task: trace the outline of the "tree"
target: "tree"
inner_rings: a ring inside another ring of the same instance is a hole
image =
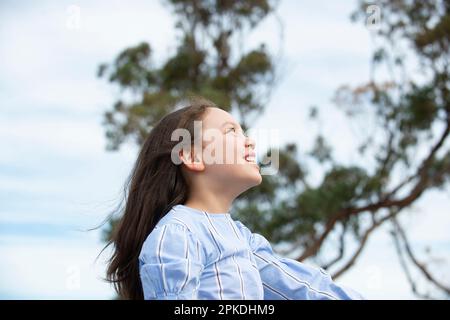
[[[166,2],[172,8],[177,20],[176,26],[180,35],[180,42],[174,55],[170,57],[158,68],[153,66],[151,58],[152,48],[147,42],[123,50],[111,65],[103,64],[99,67],[98,75],[108,77],[109,81],[119,85],[122,90],[128,92],[128,101],[118,100],[112,110],[105,113],[106,134],[109,142],[108,149],[116,149],[130,136],[139,146],[154,124],[164,115],[170,112],[180,99],[192,94],[206,97],[228,111],[233,109],[239,112],[243,127],[247,127],[248,121],[262,112],[275,79],[275,72],[273,62],[264,44],[247,52],[240,53],[235,49],[244,47],[243,38],[274,10],[276,2],[268,0],[234,1],[219,0],[215,1],[195,0],[185,1],[171,0]]]
[[[363,166],[366,162],[349,165],[338,163],[333,156],[332,148],[323,136],[318,136],[313,150],[304,155],[316,160],[323,168],[324,176],[320,184],[312,185],[308,179],[307,170],[300,161],[295,141],[286,145],[279,152],[279,173],[275,176],[265,176],[261,185],[246,192],[239,197],[235,207],[235,215],[254,230],[268,237],[280,252],[294,254],[299,262],[312,258],[336,278],[354,266],[372,234],[383,224],[391,224],[394,243],[413,292],[422,298],[450,296],[450,285],[443,283],[416,254],[398,218],[429,190],[446,187],[450,174],[450,152],[446,144],[450,129],[449,63],[450,5],[445,0],[430,2],[398,0],[394,1],[381,0],[377,3],[383,17],[377,23],[374,38],[379,47],[373,52],[371,80],[355,88],[345,85],[336,90],[335,102],[348,116],[350,121],[367,121],[368,115],[372,115],[383,134],[364,139],[358,149],[362,157],[373,160],[375,166]],[[203,95],[227,110],[237,110],[245,130],[250,119],[263,111],[275,78],[275,65],[264,45],[240,55],[236,49],[242,47],[237,40],[257,26],[263,19],[274,12],[275,4],[269,1],[204,1],[200,0],[166,2],[173,8],[181,36],[177,52],[157,69],[151,64],[151,46],[145,43],[123,50],[111,65],[100,65],[99,76],[108,76],[110,82],[117,84],[133,97],[130,101],[119,101],[104,116],[109,149],[117,149],[129,136],[140,145],[155,122],[171,110],[178,99],[190,93]],[[433,289],[432,295],[425,293],[417,284],[410,267],[415,268]],[[353,16],[354,21],[366,20],[369,3],[362,1]],[[324,247],[333,245],[335,237],[337,245],[334,258],[324,252]],[[419,74],[409,71],[409,65],[419,63],[423,72]],[[316,108],[310,111],[313,119],[320,117]],[[428,152],[423,158],[416,156],[424,149]],[[115,226],[113,220],[107,233]],[[354,249],[350,253],[348,247],[353,245]]]

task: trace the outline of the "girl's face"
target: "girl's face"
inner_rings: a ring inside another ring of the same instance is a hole
[[[231,189],[238,195],[248,189],[261,183],[262,179],[261,175],[259,171],[259,167],[256,163],[255,142],[251,139],[245,136],[240,125],[234,119],[229,113],[219,108],[208,108],[202,122],[203,147],[202,154],[202,161],[204,165],[204,175],[211,181],[218,182],[227,190]]]

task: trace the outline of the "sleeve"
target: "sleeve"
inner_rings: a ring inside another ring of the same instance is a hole
[[[239,221],[235,221],[246,238],[253,253],[263,283],[265,300],[293,299],[296,300],[349,300],[353,299],[357,300],[364,299],[361,295],[352,289],[338,285],[333,281],[330,275],[321,268],[315,268],[300,262],[293,259],[279,257],[274,253],[270,244],[266,238],[259,234],[253,233],[244,225]]]
[[[198,238],[184,226],[180,224],[168,224],[155,227],[144,243],[139,258],[139,271],[144,294],[144,299],[149,300],[168,300],[197,299],[198,288],[200,283],[200,276],[204,268],[203,257]]]

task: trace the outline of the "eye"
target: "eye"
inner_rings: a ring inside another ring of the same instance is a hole
[[[231,127],[227,129],[226,132],[227,133],[231,131],[236,132],[236,128],[235,127]]]

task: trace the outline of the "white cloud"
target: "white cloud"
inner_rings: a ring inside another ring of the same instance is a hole
[[[93,242],[89,242],[76,239],[67,241],[63,240],[27,238],[15,239],[10,239],[5,243],[2,236],[0,244],[0,253],[2,260],[0,267],[0,298],[5,299],[111,299],[114,295],[112,288],[100,279],[104,276],[105,267],[101,259],[95,264],[95,258],[103,247]]]
[[[100,2],[78,1],[76,5],[80,8],[80,29],[72,29],[65,27],[71,13],[67,9],[72,3],[57,3],[48,1],[30,6],[19,7],[11,5],[2,7],[2,29],[0,29],[0,68],[2,72],[2,108],[12,112],[31,110],[43,106],[47,109],[71,111],[79,113],[80,111],[97,114],[114,102],[112,89],[107,87],[107,79],[96,79],[97,69],[100,63],[109,62],[125,47],[147,41],[158,50],[154,50],[154,58],[158,60],[165,55],[174,37],[173,20],[169,12],[157,2],[139,1],[130,6],[128,2],[121,1],[111,2]]]

